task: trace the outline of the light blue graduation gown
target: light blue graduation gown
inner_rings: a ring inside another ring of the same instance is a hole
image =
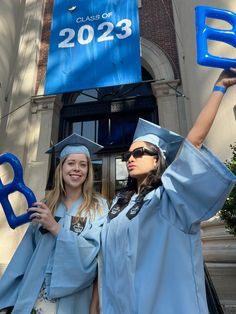
[[[93,283],[97,273],[97,256],[100,246],[100,236],[101,228],[107,212],[107,205],[105,201],[101,199],[100,202],[104,212],[103,216],[98,214],[92,222],[87,218],[84,228],[80,234],[70,230],[71,224],[71,217],[75,215],[82,201],[82,196],[78,201],[76,201],[68,211],[63,204],[59,204],[55,216],[60,217],[59,222],[62,226],[57,237],[52,236],[49,232],[42,234],[39,230],[39,225],[31,224],[2,277],[0,281],[0,309],[5,307],[14,306],[13,314],[27,314],[31,312],[37,298],[43,282],[45,279],[48,297],[57,299],[57,314],[88,314],[91,299]]]
[[[162,177],[163,185],[147,194],[140,212],[130,221],[125,214],[135,203],[137,195],[132,197],[127,207],[116,217],[104,223],[102,231],[102,242],[101,267],[99,267],[101,274],[100,288],[102,312],[104,314],[208,314],[205,289],[202,250],[201,245],[200,222],[208,219],[221,209],[227,196],[233,187],[236,178],[223,163],[218,160],[211,152],[204,147],[200,150],[196,149],[192,144],[185,140],[179,156],[167,169]]]

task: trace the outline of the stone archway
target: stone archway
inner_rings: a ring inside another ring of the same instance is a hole
[[[178,133],[182,133],[180,123],[180,114],[175,89],[180,81],[174,79],[174,72],[172,67],[168,59],[162,50],[155,44],[144,38],[141,38],[141,62],[143,67],[151,74],[155,81],[152,84],[153,93],[156,98],[157,106],[158,104],[159,121],[160,125]]]
[[[171,65],[168,59],[161,49],[155,44],[148,40],[144,38],[141,38],[140,43],[141,41],[141,61],[142,65],[152,76],[155,80],[160,80],[173,81],[174,79],[174,73]]]

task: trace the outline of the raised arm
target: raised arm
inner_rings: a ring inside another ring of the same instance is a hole
[[[213,123],[224,95],[223,91],[213,91],[210,96],[208,100],[201,111],[195,123],[192,128],[187,135],[187,139],[195,146],[200,149]],[[223,70],[215,84],[215,86],[219,86],[226,89],[232,85],[236,84],[236,68],[230,68],[230,70]]]

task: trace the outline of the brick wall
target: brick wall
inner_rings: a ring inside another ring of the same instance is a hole
[[[180,77],[179,70],[178,56],[176,42],[176,36],[175,34],[171,0],[142,0],[142,6],[139,10],[140,18],[140,30],[141,36],[151,41],[159,46],[166,55],[170,62],[174,70],[175,75],[176,79]],[[41,44],[40,53],[40,57],[38,67],[38,72],[36,88],[36,94],[38,89],[40,82],[44,80],[46,71],[47,58],[50,34],[51,20],[53,0],[46,0],[46,5],[45,10]]]
[[[41,40],[40,53],[38,67],[37,81],[36,83],[35,94],[37,94],[38,89],[41,82],[43,82],[45,78],[47,61],[49,44],[50,37],[51,21],[52,12],[53,4],[53,0],[46,0],[46,2],[44,14],[44,18],[43,23]]]
[[[149,40],[158,45],[161,49],[166,55],[170,62],[173,68],[176,78],[179,78],[180,76],[177,48],[176,42],[176,38],[174,26],[173,13],[172,4],[171,0],[142,0],[142,6],[140,10],[140,30],[141,36]]]

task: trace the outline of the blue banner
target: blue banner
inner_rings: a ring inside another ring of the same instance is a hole
[[[140,49],[139,34],[138,5],[136,0],[71,0],[67,1],[63,0],[54,0],[51,34],[49,51],[45,87],[45,94],[55,94],[89,89],[101,87],[133,83],[141,81]]]

